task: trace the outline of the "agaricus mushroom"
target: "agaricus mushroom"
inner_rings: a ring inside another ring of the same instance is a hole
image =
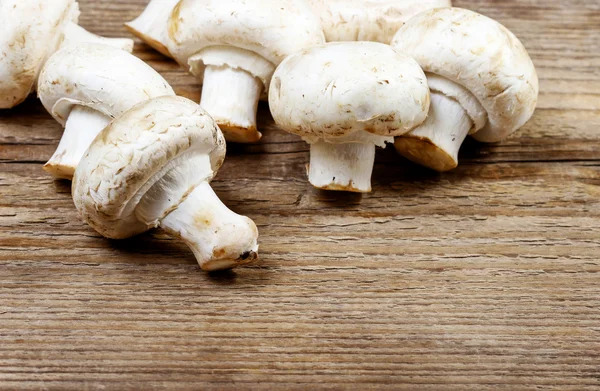
[[[180,0],[151,0],[140,16],[132,21],[125,24],[126,27],[130,32],[161,53],[166,56],[171,57],[167,47],[168,33],[168,22],[174,7]]]
[[[164,96],[140,103],[111,123],[94,141],[77,168],[73,182],[73,199],[81,215],[94,229],[107,238],[116,239],[128,238],[159,226],[173,236],[182,238],[191,249],[202,269],[209,271],[233,268],[257,260],[257,228],[253,221],[230,210],[221,202],[209,184],[225,159],[225,140],[214,120],[194,102],[182,97]]]
[[[162,76],[140,59],[124,51],[103,44],[87,44],[76,46],[68,46],[57,51],[46,63],[39,77],[38,94],[45,108],[65,129],[58,148],[44,168],[48,172],[58,178],[70,179],[80,159],[99,132],[114,118],[119,116],[138,103],[156,97],[175,93]]]
[[[314,186],[321,189],[357,192],[370,192],[376,145],[384,147],[386,142],[393,143],[393,137],[410,131],[425,120],[429,107],[429,91],[424,73],[414,60],[387,45],[371,42],[327,43],[309,48],[288,57],[280,65],[273,76],[269,97],[271,112],[276,123],[285,130],[299,135],[311,145],[310,152],[309,181]]]
[[[427,74],[429,85],[432,92],[432,103],[427,121],[420,127],[396,140],[396,147],[402,155],[415,162],[439,171],[446,171],[457,167],[459,149],[467,135],[471,133],[475,139],[484,142],[498,142],[522,127],[531,117],[535,109],[539,90],[536,70],[525,48],[515,35],[497,22],[474,12],[458,8],[448,8],[426,11],[409,20],[396,34],[392,46],[414,57]]]
[[[90,33],[77,25],[79,13],[78,4],[75,0],[0,0],[0,109],[11,108],[23,102],[35,87],[40,70],[47,58],[57,50],[60,45],[70,45],[85,42],[98,42],[117,47],[130,52],[133,50],[133,41],[129,39],[117,39],[100,37]]]
[[[400,27],[413,16],[427,9],[446,7],[451,7],[451,0],[309,0],[316,14],[320,16],[322,25],[327,41],[374,41],[389,44]]]
[[[275,68],[286,56],[308,46],[325,42],[318,18],[314,15],[305,0],[181,0],[174,9],[169,24],[169,51],[182,66],[189,66],[190,70],[199,80],[204,82],[200,105],[210,113],[224,133],[227,140],[235,142],[254,142],[262,138],[256,127],[256,111],[261,93],[267,90]]]

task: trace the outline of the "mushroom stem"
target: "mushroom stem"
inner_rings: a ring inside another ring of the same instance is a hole
[[[172,234],[181,237],[191,249],[202,269],[208,271],[227,270],[254,261],[258,258],[257,228],[253,221],[247,217],[236,214],[226,207],[214,192],[208,182],[204,182],[192,190],[190,194],[176,208],[160,221],[160,226]]]
[[[414,162],[440,172],[448,171],[457,167],[459,149],[472,128],[473,123],[462,105],[455,100],[441,93],[432,92],[430,109],[428,117],[422,125],[411,132],[396,139],[395,144],[396,148],[401,155]]]
[[[57,149],[51,158],[44,166],[44,170],[57,178],[71,180],[75,170],[79,162],[97,135],[111,122],[111,118],[96,110],[80,105],[76,105],[71,111],[67,120],[64,132]]]
[[[142,13],[137,18],[132,21],[125,23],[125,27],[134,35],[141,39],[146,43],[164,55],[170,57],[170,54],[166,46],[168,22],[173,9],[179,0],[151,0]]]
[[[374,163],[376,146],[372,143],[355,143],[335,144],[321,140],[311,145],[310,153],[309,180],[311,184],[317,188],[327,190],[344,191],[364,193],[371,191],[371,179]]]
[[[131,53],[133,50],[134,41],[130,39],[124,38],[108,38],[99,36],[89,32],[75,23],[69,22],[66,26],[63,33],[64,38],[61,46],[75,45],[83,43],[97,43],[106,45],[121,49]]]
[[[204,82],[200,104],[216,121],[228,141],[248,143],[258,141],[262,135],[257,131],[256,116],[259,101],[263,88],[262,81],[243,70],[232,68],[226,65],[219,66],[207,65],[204,74]]]

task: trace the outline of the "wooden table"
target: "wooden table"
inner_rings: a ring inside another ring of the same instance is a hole
[[[266,107],[261,107],[261,124],[265,137],[258,145],[230,145],[228,159],[213,186],[227,205],[255,220],[261,232],[261,263],[225,274],[209,275],[201,272],[186,246],[157,232],[122,242],[105,240],[80,221],[70,199],[70,183],[53,181],[41,168],[55,148],[63,130],[33,97],[15,110],[0,113],[0,389],[252,389],[443,389],[600,389],[600,8],[598,0],[543,1],[539,0],[459,1],[455,3],[498,19],[520,36],[538,67],[541,83],[539,107],[531,122],[513,138],[497,145],[465,144],[459,169],[441,176],[406,162],[391,149],[379,153],[374,174],[374,192],[364,196],[320,192],[310,187],[305,176],[308,147],[296,137],[281,132],[273,124]],[[141,12],[145,0],[113,1],[81,1],[83,27],[108,36],[127,35],[121,24]],[[183,96],[199,99],[199,86],[172,62],[139,44],[135,53],[161,72]]]

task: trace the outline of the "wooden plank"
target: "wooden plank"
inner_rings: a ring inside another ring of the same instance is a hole
[[[522,39],[539,69],[541,88],[539,109],[524,129],[503,143],[485,146],[469,140],[461,152],[461,167],[449,173],[438,175],[400,159],[391,148],[378,152],[373,194],[359,196],[316,191],[306,183],[307,144],[275,127],[264,103],[260,109],[260,125],[266,137],[258,145],[229,145],[228,158],[214,185],[215,190],[230,207],[255,219],[261,234],[261,263],[217,276],[201,273],[187,247],[157,231],[123,242],[105,240],[80,221],[70,199],[70,183],[50,179],[40,168],[56,147],[62,131],[33,97],[17,109],[0,113],[0,389],[232,389],[433,389],[437,390],[536,389],[592,390],[600,388],[600,175],[600,2],[573,0],[559,2],[463,0],[454,3],[499,19]],[[81,24],[98,35],[125,36],[121,23],[136,16],[144,8],[145,0],[82,2]],[[165,76],[180,94],[198,100],[199,84],[169,60],[139,44],[135,52]]]

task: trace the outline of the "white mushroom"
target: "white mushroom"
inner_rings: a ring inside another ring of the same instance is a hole
[[[267,89],[276,66],[288,55],[308,46],[324,42],[324,37],[318,20],[305,0],[181,0],[174,9],[169,24],[169,51],[182,66],[189,66],[192,73],[204,84],[200,105],[210,113],[223,131],[227,140],[235,142],[256,142],[261,136],[256,127],[256,112],[261,93]]]
[[[427,9],[446,7],[451,7],[451,0],[309,0],[316,14],[320,16],[321,22],[327,41],[374,41],[389,44],[394,35],[403,24],[413,16]]]
[[[132,21],[125,24],[126,27],[130,32],[161,53],[166,56],[171,57],[167,47],[168,33],[168,22],[172,12],[179,0],[150,0],[147,6],[142,13],[142,14]]]
[[[376,145],[383,147],[386,142],[393,142],[393,137],[410,131],[425,120],[429,107],[429,91],[424,73],[415,61],[386,45],[372,42],[350,42],[346,43],[333,43],[312,47],[290,56],[277,68],[270,87],[269,102],[275,122],[285,130],[299,135],[311,145],[309,180],[316,188],[357,192],[370,192],[371,181]]]
[[[396,140],[396,147],[402,155],[415,162],[439,171],[446,171],[457,167],[459,149],[468,134],[472,134],[475,139],[485,142],[499,142],[520,128],[531,118],[536,106],[539,88],[535,68],[527,52],[516,36],[496,21],[471,11],[458,8],[447,8],[423,12],[410,20],[399,30],[393,41],[392,46],[414,57],[426,72],[432,95],[432,103],[427,121],[412,132]]]
[[[97,42],[117,47],[130,52],[133,50],[133,41],[129,39],[122,39],[104,38],[90,33],[77,25],[79,13],[78,4],[75,0],[0,0],[0,14],[2,18],[0,25],[0,109],[13,107],[24,101],[35,87],[40,70],[47,59],[51,55],[62,45],[70,45],[85,42]]]
[[[77,168],[73,182],[73,200],[82,217],[95,229],[107,238],[116,239],[128,238],[159,226],[173,236],[181,237],[192,250],[201,268],[210,271],[233,268],[257,260],[257,227],[251,219],[234,213],[224,205],[210,187],[210,182],[225,159],[225,141],[218,127],[209,115],[195,103],[185,98],[166,96],[144,102],[134,107],[113,122],[98,135]]]
[[[174,95],[172,88],[155,70],[138,58],[124,51],[103,44],[87,44],[78,46],[71,46],[60,49],[48,60],[39,77],[38,94],[45,108],[65,129],[58,148],[44,168],[48,172],[58,178],[70,179],[80,159],[99,132],[114,118],[119,116],[140,102],[163,95]]]

